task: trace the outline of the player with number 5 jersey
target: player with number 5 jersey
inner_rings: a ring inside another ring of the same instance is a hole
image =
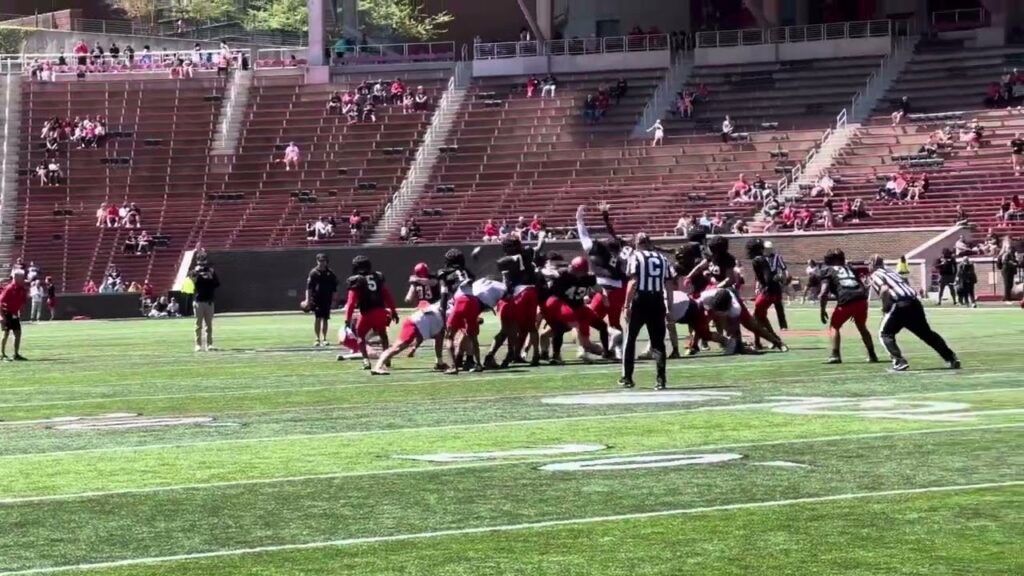
[[[377,334],[384,349],[388,347],[387,326],[393,321],[397,323],[398,315],[394,300],[381,273],[373,270],[369,258],[360,255],[354,258],[352,264],[352,274],[347,281],[349,286],[345,314],[346,326],[351,326],[354,313],[358,307],[359,317],[355,324],[354,331],[360,342],[360,351],[363,355],[365,370],[370,368],[369,357],[366,350],[366,337],[371,331]]]
[[[821,275],[821,288],[819,296],[821,320],[823,324],[828,324],[832,351],[827,364],[841,364],[841,328],[849,320],[853,320],[868,353],[868,362],[878,362],[872,337],[866,326],[868,311],[868,290],[846,262],[845,253],[839,249],[834,249],[826,253]],[[827,310],[827,303],[831,295],[836,299],[837,305],[834,309],[830,319]]]

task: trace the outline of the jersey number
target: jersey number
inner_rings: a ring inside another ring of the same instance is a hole
[[[432,291],[430,287],[421,285],[417,287],[419,291],[421,300],[432,300]]]
[[[371,278],[366,280],[366,285],[369,291],[373,292],[377,291],[378,286],[374,279]]]
[[[837,279],[840,286],[844,288],[856,288],[860,287],[860,283],[851,270],[841,267],[836,267],[835,270]]]
[[[569,287],[565,292],[566,296],[568,300],[573,301],[582,300],[586,296],[588,289],[581,287]]]
[[[647,274],[652,277],[657,278],[662,276],[664,271],[663,267],[663,263],[661,258],[648,258],[647,261]]]

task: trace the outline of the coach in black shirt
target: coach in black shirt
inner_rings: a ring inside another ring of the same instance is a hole
[[[302,304],[304,310],[313,312],[315,317],[314,326],[316,337],[314,346],[319,347],[328,345],[328,328],[331,310],[334,302],[334,296],[338,289],[339,282],[337,276],[329,267],[329,262],[326,254],[320,253],[316,255],[316,265],[310,272],[307,278],[305,298]]]
[[[204,256],[200,256],[197,260],[197,264],[191,275],[195,289],[195,303],[194,307],[195,319],[195,352],[214,350],[213,339],[213,326],[215,293],[220,284],[219,279],[214,269],[209,264]],[[204,344],[203,340],[204,330],[206,337]]]
[[[939,276],[939,289],[937,305],[941,305],[944,292],[947,287],[949,290],[954,304],[956,304],[958,299],[955,287],[957,264],[952,252],[948,247],[942,250],[942,256],[935,262],[935,268]]]

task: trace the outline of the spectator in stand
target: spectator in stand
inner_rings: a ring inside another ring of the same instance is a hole
[[[955,221],[957,224],[962,225],[969,223],[969,216],[967,212],[963,209],[961,205],[957,205],[955,209],[956,210]]]
[[[694,110],[694,100],[693,93],[688,91],[684,91],[678,94],[678,99],[677,106],[680,117],[685,118],[692,118]]]
[[[334,231],[332,226],[330,225],[326,216],[321,216],[314,225],[315,239],[318,240],[322,240],[330,238],[334,236]]]
[[[833,190],[835,183],[828,170],[826,168],[815,186],[811,191],[811,197],[814,198],[820,195],[825,195],[823,196],[830,199],[833,195]]]
[[[1013,139],[1008,144],[1011,148],[1011,160],[1014,172],[1016,176],[1020,176],[1022,164],[1024,166],[1024,139],[1021,138],[1021,132],[1016,132]]]
[[[860,198],[856,198],[853,203],[851,209],[851,214],[853,218],[853,222],[859,222],[860,219],[867,218],[871,216],[864,201]]]
[[[326,105],[326,110],[329,115],[341,115],[342,99],[340,93],[335,91],[330,96]]]
[[[821,220],[824,230],[830,230],[834,228],[834,204],[832,198],[825,198],[822,205]]]
[[[135,51],[131,44],[125,46],[124,51],[127,63],[130,67],[134,67],[135,59]]]
[[[316,241],[316,224],[312,221],[306,221],[305,227],[306,237],[307,241]]]
[[[107,216],[107,203],[103,202],[100,206],[96,211],[96,227],[102,227],[105,225]]]
[[[984,128],[975,117],[972,121],[967,130],[960,132],[960,139],[966,143],[966,149],[976,151],[980,148],[984,134]]]
[[[124,226],[127,221],[129,208],[129,204],[125,201],[121,206],[118,211],[118,226]]]
[[[141,228],[141,209],[133,202],[128,205],[127,212],[124,222],[124,226],[127,228]]]
[[[772,220],[780,213],[780,205],[778,200],[773,196],[766,197],[762,206],[761,212],[767,219]],[[790,226],[792,225],[792,219],[784,223],[785,225]],[[790,207],[790,216],[792,216],[792,210]]]
[[[678,220],[673,232],[676,236],[687,236],[692,225],[692,218],[682,214]]]
[[[525,92],[527,98],[532,98],[537,88],[540,84],[540,82],[535,75],[530,75],[525,84]]]
[[[738,235],[743,235],[749,232],[747,225],[743,219],[737,219],[732,228],[732,233]]]
[[[45,161],[41,161],[39,165],[36,169],[36,173],[38,177],[41,186],[45,186],[49,185],[48,173],[49,175],[48,167]]]
[[[117,227],[120,221],[119,214],[119,209],[116,203],[110,203],[106,209],[106,226],[109,228],[113,228]]]
[[[430,103],[429,97],[422,86],[418,86],[413,102],[413,110],[417,112],[423,112],[428,111]]]
[[[358,236],[361,232],[363,225],[363,221],[359,211],[354,209],[349,218],[350,236],[354,238]]]
[[[299,149],[294,142],[290,142],[284,153],[283,161],[288,171],[292,170],[293,168],[297,170],[300,157],[300,153]]]
[[[144,230],[137,236],[138,246],[138,254],[150,254],[152,251],[153,237]]]
[[[509,238],[513,234],[514,230],[512,226],[508,223],[506,219],[502,219],[501,225],[499,227],[499,241],[503,241]]]
[[[377,83],[373,85],[372,94],[372,101],[376,106],[385,105],[388,94],[388,88],[384,83],[383,79],[379,79]]]
[[[530,240],[535,240],[539,239],[541,231],[545,229],[545,225],[542,219],[538,214],[534,214],[529,226],[527,233],[527,238]]]
[[[122,254],[134,254],[138,253],[138,243],[137,238],[134,231],[130,231],[124,242],[122,250]]]
[[[609,107],[610,103],[607,92],[608,91],[602,88],[598,90],[596,100],[597,118],[599,119],[604,117]]]
[[[592,94],[588,94],[585,98],[582,108],[584,120],[588,124],[592,124],[597,122],[598,116],[596,100]]]
[[[411,113],[414,109],[414,96],[410,93],[406,93],[401,103],[403,113]]]
[[[903,96],[896,102],[894,111],[891,115],[892,120],[892,124],[894,127],[899,125],[904,116],[910,113],[910,104],[909,97]]]
[[[705,83],[700,83],[697,88],[694,98],[696,103],[701,104],[708,102],[710,97],[710,91]]]
[[[133,281],[129,285],[125,293],[132,294],[141,294],[141,286],[137,282]]]
[[[808,206],[804,206],[800,211],[794,223],[794,229],[797,231],[806,231],[811,229],[813,223],[814,217],[813,213]]]
[[[404,99],[406,92],[406,88],[401,79],[397,78],[390,84],[390,103],[393,105],[401,104]]]
[[[611,89],[611,96],[615,98],[616,105],[620,104],[622,98],[626,96],[628,92],[628,82],[622,77],[620,77],[617,82],[615,86]]]
[[[541,98],[549,96],[554,99],[557,86],[557,79],[552,74],[548,73],[544,78],[542,82],[542,87]]]
[[[63,173],[58,162],[54,159],[51,159],[47,166],[47,181],[50,186],[57,186],[62,183]]]
[[[654,136],[651,145],[652,147],[659,146],[663,144],[664,134],[664,128],[662,124],[660,119],[657,119],[654,124],[649,128],[647,129],[647,133],[654,132]]]
[[[153,56],[149,45],[144,45],[142,54],[140,57],[140,64],[147,67],[152,64],[153,60]]]
[[[145,280],[142,287],[142,297],[145,299],[149,299],[151,302],[155,296],[155,291],[153,287],[149,281]]]
[[[376,116],[375,114],[376,106],[373,101],[369,101],[371,102],[367,102],[363,109],[363,113],[362,118],[363,122],[368,123],[376,123]]]
[[[922,192],[923,181],[915,177],[912,177],[906,189],[906,201],[916,204],[920,199]]]
[[[79,66],[87,66],[87,57],[89,53],[89,49],[85,42],[80,39],[75,45],[73,49],[73,53],[77,56],[77,61]]]
[[[713,223],[708,211],[704,210],[699,221],[699,225],[707,231],[710,232]]]
[[[497,242],[499,238],[499,230],[493,221],[493,219],[488,219],[483,226],[483,236],[482,241],[489,243]]]
[[[973,255],[977,253],[976,249],[968,244],[963,234],[959,235],[954,247],[955,253],[958,258],[967,255]]]
[[[722,142],[727,143],[731,140],[734,130],[734,126],[729,115],[726,115],[724,121],[722,122],[721,133]]]
[[[750,189],[750,185],[746,180],[745,175],[741,173],[728,193],[728,198],[730,201],[730,205],[740,202],[746,201],[746,195]]]

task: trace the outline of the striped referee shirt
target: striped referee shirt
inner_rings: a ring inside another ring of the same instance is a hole
[[[918,296],[915,290],[908,284],[904,278],[894,271],[885,268],[881,268],[874,271],[870,277],[870,282],[873,289],[880,295],[883,288],[887,288],[892,302],[900,302],[917,300]]]
[[[636,294],[663,294],[665,289],[665,281],[676,277],[675,269],[667,259],[660,252],[647,250],[634,251],[627,270],[628,276],[636,280]]]

